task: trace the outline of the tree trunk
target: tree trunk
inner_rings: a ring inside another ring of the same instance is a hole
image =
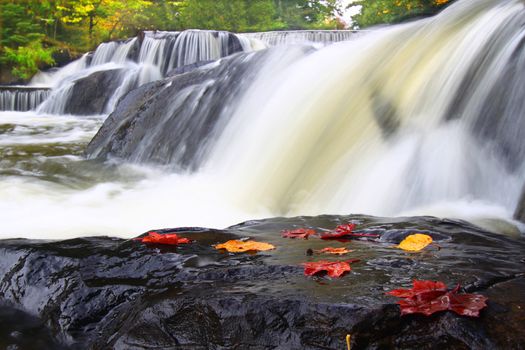
[[[93,42],[93,35],[94,21],[94,17],[93,13],[90,13],[89,18],[89,34],[90,44],[94,43]]]

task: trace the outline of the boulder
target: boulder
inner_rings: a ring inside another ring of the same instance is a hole
[[[99,131],[87,147],[86,153],[89,158],[103,158],[114,157],[142,163],[158,163],[178,169],[195,170],[201,163],[216,134],[224,127],[233,113],[232,108],[234,99],[238,99],[244,86],[243,82],[252,80],[257,72],[257,62],[265,57],[266,51],[253,54],[238,54],[207,64],[198,63],[178,68],[165,78],[139,87],[122,98],[112,114],[108,117]]]
[[[29,339],[38,341],[39,349],[73,348],[78,349],[271,349],[345,349],[345,335],[351,335],[353,349],[401,348],[450,349],[520,348],[525,342],[522,326],[525,316],[524,240],[490,233],[464,222],[425,217],[399,218],[393,219],[353,215],[286,218],[251,221],[222,230],[199,228],[181,228],[156,231],[160,233],[173,232],[191,239],[193,243],[176,246],[145,245],[137,241],[106,237],[92,237],[58,241],[12,239],[0,241],[0,345],[22,348]],[[483,294],[489,298],[488,307],[482,310],[479,318],[463,317],[448,311],[427,317],[420,315],[401,316],[395,298],[384,294],[389,290],[410,286],[413,279],[442,280],[451,288],[459,283],[466,292]],[[304,227],[320,230],[333,230],[338,224],[354,222],[359,232],[378,235],[378,238],[358,239],[340,242],[311,237],[307,240],[282,238],[280,230]],[[352,271],[338,279],[303,276],[302,262],[325,259],[334,260],[347,258],[362,259],[352,264]],[[254,254],[231,254],[214,249],[213,244],[246,237],[275,244],[275,250]],[[431,235],[438,245],[413,254],[392,247],[414,231]],[[346,246],[353,250],[347,257],[326,257],[310,252],[327,246]],[[4,322],[4,315],[19,315],[11,322]],[[32,326],[34,334],[26,333]]]
[[[106,105],[113,95],[116,89],[121,85],[124,69],[112,69],[110,70],[97,71],[86,77],[76,80],[73,87],[67,103],[65,105],[64,113],[76,115],[87,115],[100,114],[104,113]]]

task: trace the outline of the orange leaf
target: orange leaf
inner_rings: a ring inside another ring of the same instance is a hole
[[[225,249],[229,252],[237,252],[258,251],[263,251],[275,249],[275,247],[268,243],[253,241],[230,240],[224,243],[215,245],[215,249]]]
[[[328,247],[320,250],[316,250],[316,252],[321,254],[324,253],[338,255],[343,255],[353,251],[351,250],[349,250],[343,247],[339,248]]]
[[[397,247],[407,251],[417,251],[421,250],[427,246],[432,243],[432,237],[428,235],[424,234],[413,234],[406,237]]]

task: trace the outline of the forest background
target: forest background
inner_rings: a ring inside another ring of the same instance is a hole
[[[178,1],[168,0],[0,0],[0,83],[19,83],[29,80],[38,70],[65,64],[85,52],[92,50],[101,42],[131,37],[144,30],[164,30],[177,31],[187,29],[208,29],[232,31],[237,33],[282,30],[328,29],[362,29],[373,25],[395,23],[418,17],[432,15],[448,4],[453,0],[182,0]],[[342,16],[351,6],[356,11],[350,24],[344,21]]]

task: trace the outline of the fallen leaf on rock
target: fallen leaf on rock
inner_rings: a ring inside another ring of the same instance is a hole
[[[397,247],[407,251],[419,251],[431,244],[433,240],[431,236],[425,234],[421,234],[417,233],[418,234],[413,234],[406,237]]]
[[[307,239],[311,235],[315,235],[316,231],[312,229],[298,228],[300,229],[290,230],[283,230],[282,233],[282,237],[289,238],[298,238]]]
[[[404,299],[397,301],[401,309],[401,315],[420,313],[429,316],[436,312],[448,310],[455,312],[460,315],[474,317],[479,317],[479,311],[486,306],[487,297],[477,294],[467,294],[469,293],[458,294],[460,286],[459,285],[452,290],[447,290],[446,286],[443,282],[425,281],[413,280],[413,288],[409,289],[397,289],[386,293]]]
[[[339,248],[328,247],[320,250],[316,250],[316,252],[321,254],[324,253],[338,255],[343,255],[353,251],[351,250],[349,250],[343,247]]]
[[[357,233],[353,232],[356,226],[356,225],[352,223],[340,225],[333,230],[335,231],[325,233],[320,236],[321,239],[337,239],[347,237],[370,237],[377,238],[381,235],[377,234]]]
[[[187,238],[178,237],[177,234],[160,234],[154,231],[150,231],[147,236],[135,239],[143,243],[151,244],[155,244],[174,245],[190,243],[190,240]]]
[[[312,276],[320,273],[325,272],[331,277],[336,278],[342,276],[346,272],[351,271],[350,263],[359,261],[359,259],[352,259],[344,261],[329,261],[307,262],[302,264],[304,267],[304,274],[308,276]]]
[[[436,292],[443,293],[447,291],[447,286],[443,282],[437,281],[417,280],[413,280],[413,288],[409,289],[396,289],[389,292],[387,294],[395,296],[401,298],[410,298],[418,294],[424,292]]]
[[[263,251],[275,249],[275,247],[268,243],[253,241],[230,240],[224,243],[215,245],[215,249],[224,249],[230,252],[237,252],[258,251]]]
[[[338,233],[350,234],[355,229],[356,225],[352,223],[350,223],[346,224],[339,225],[333,230]]]

